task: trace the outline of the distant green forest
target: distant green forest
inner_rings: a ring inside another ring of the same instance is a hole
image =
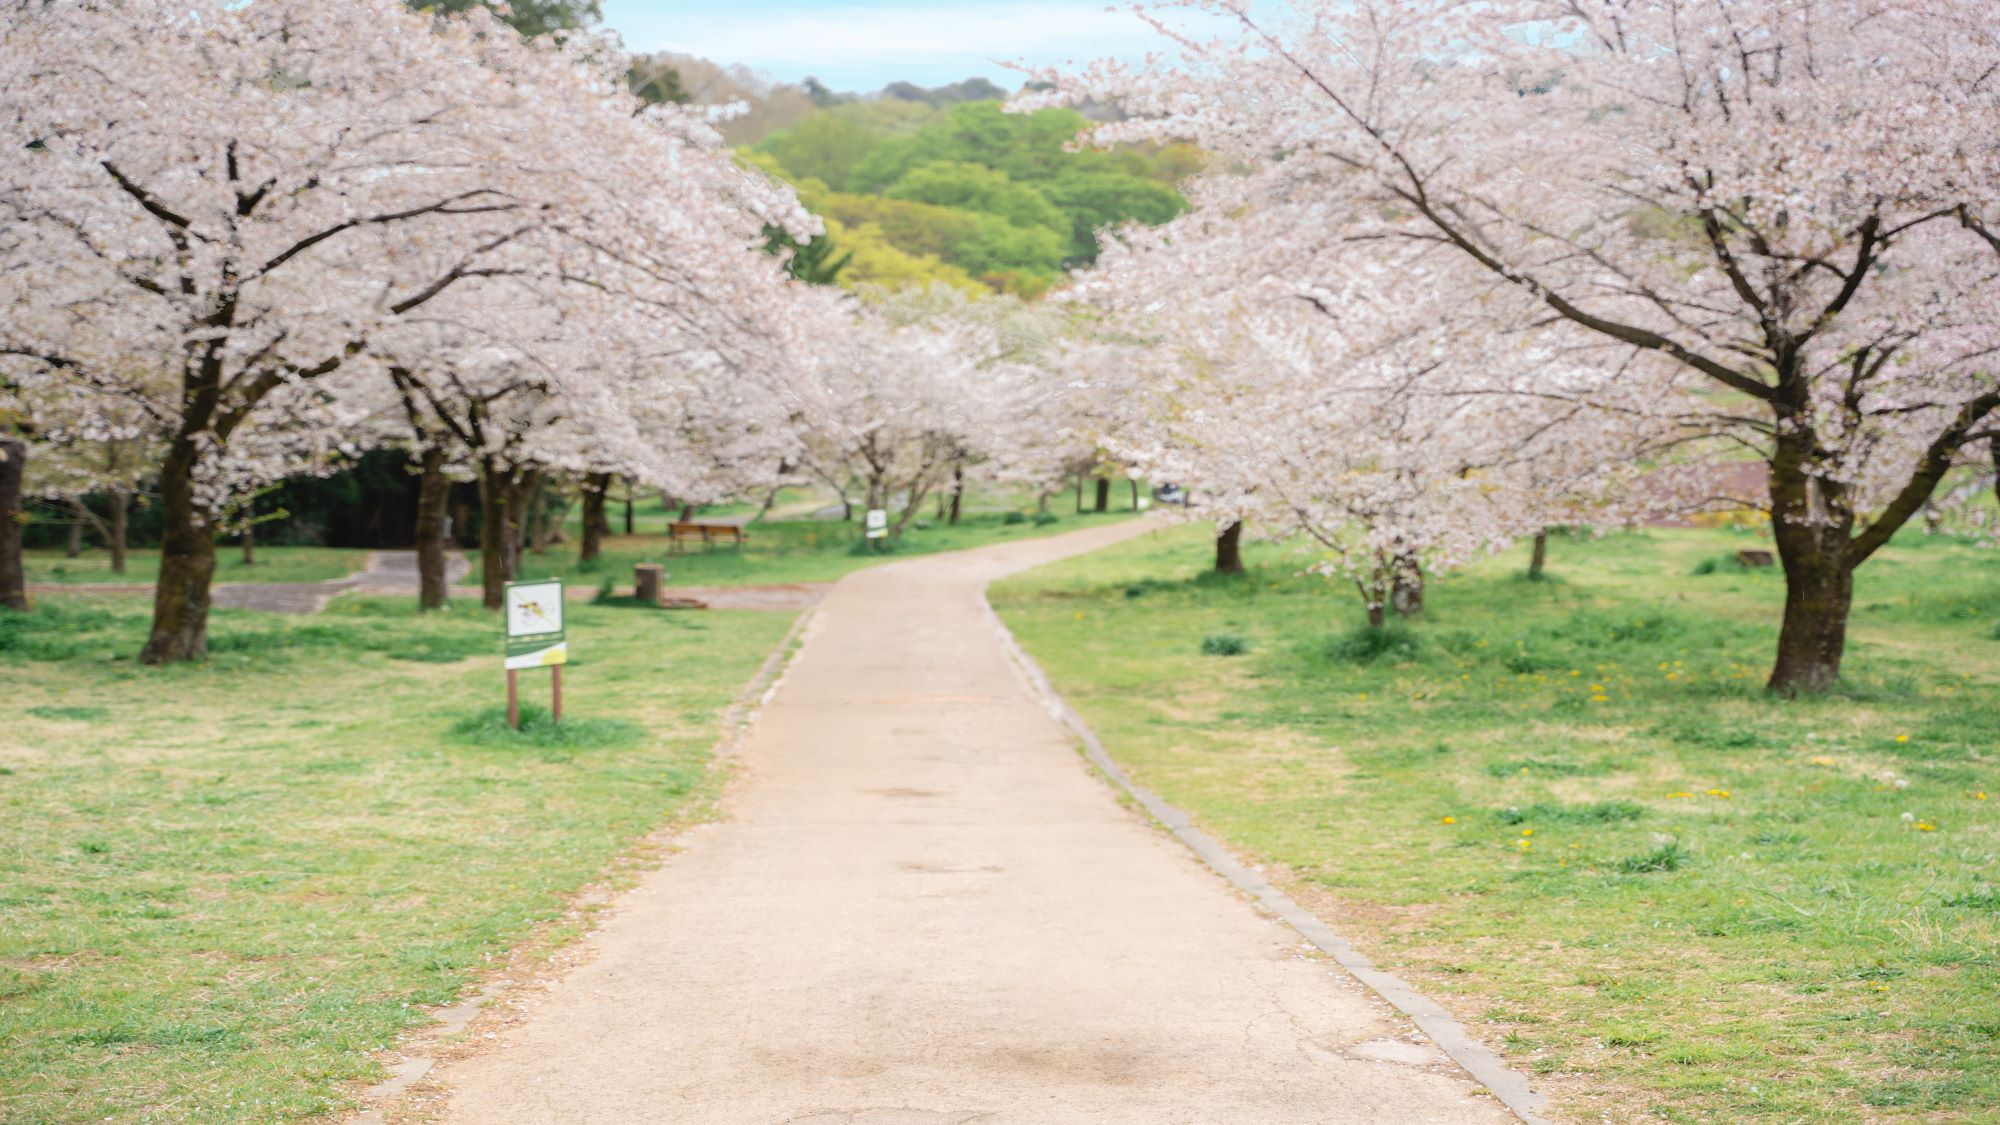
[[[1089,122],[1077,112],[1057,108],[1011,115],[998,100],[971,100],[943,106],[923,101],[882,97],[834,102],[743,149],[745,159],[795,186],[804,204],[826,222],[832,252],[815,260],[845,263],[836,276],[842,285],[896,287],[935,284],[1037,297],[1060,282],[1066,270],[1096,260],[1099,230],[1123,222],[1164,223],[1187,206],[1175,184],[1200,168],[1202,154],[1187,145],[1071,151],[1066,147]]]

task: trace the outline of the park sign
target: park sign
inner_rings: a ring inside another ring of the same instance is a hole
[[[567,662],[566,636],[564,626],[563,584],[559,578],[506,583],[504,600],[506,628],[505,669],[510,670],[562,665]]]
[[[880,539],[886,537],[888,533],[888,512],[884,509],[871,509],[866,512],[865,521],[865,536],[869,539]]]

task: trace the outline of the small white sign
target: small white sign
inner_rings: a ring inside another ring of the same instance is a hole
[[[866,512],[865,521],[865,532],[866,538],[877,539],[886,537],[888,533],[888,512],[884,509],[871,509]]]
[[[507,670],[565,664],[567,659],[563,586],[561,580],[549,580],[508,583],[505,588],[504,610],[507,632],[504,666]]]

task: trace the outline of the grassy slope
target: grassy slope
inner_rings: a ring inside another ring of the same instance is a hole
[[[0,1120],[273,1121],[322,1114],[337,1105],[344,1084],[376,1073],[369,1055],[457,991],[649,830],[701,804],[719,714],[790,625],[788,614],[678,614],[573,606],[568,738],[531,740],[505,732],[492,706],[503,698],[493,618],[472,612],[418,620],[403,600],[342,601],[317,619],[218,611],[210,665],[159,670],[134,667],[145,610],[125,599],[48,597],[31,617],[0,616],[0,676],[8,717],[0,726]],[[526,698],[545,700],[546,676],[526,676]]]
[[[317,547],[257,547],[257,564],[244,567],[239,547],[224,543],[217,548],[216,582],[315,582],[341,578],[365,568],[366,550]],[[158,550],[147,548],[129,551],[127,572],[122,575],[111,573],[109,555],[101,549],[92,549],[74,559],[65,558],[61,550],[33,550],[25,553],[27,579],[30,583],[151,585],[158,575]]]
[[[1896,1115],[1990,1121],[2000,1115],[2000,646],[2000,560],[1991,552],[1939,541],[1904,541],[1867,565],[1857,596],[1847,694],[1790,704],[1762,695],[1783,583],[1775,572],[1692,571],[1756,540],[1741,532],[1663,531],[1552,545],[1554,582],[1523,582],[1520,551],[1433,584],[1417,650],[1368,659],[1349,639],[1360,610],[1353,593],[1296,577],[1297,555],[1262,547],[1246,581],[1203,579],[1204,534],[1187,528],[1031,573],[996,588],[995,605],[1123,763],[1234,846],[1292,871],[1296,889],[1385,964],[1438,995],[1556,1094],[1564,1118],[1839,1121]],[[1210,634],[1242,637],[1247,655],[1202,656]]]

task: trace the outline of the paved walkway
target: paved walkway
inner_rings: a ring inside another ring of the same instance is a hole
[[[990,578],[1147,531],[1137,522],[884,566],[845,577],[823,601],[799,655],[741,749],[743,776],[720,823],[703,829],[628,896],[593,939],[590,960],[544,995],[485,1052],[444,1066],[445,1120],[463,1123],[949,1123],[1498,1122],[1512,1118],[1329,961],[1303,957],[1299,935],[1263,915],[1172,841],[1120,806],[1010,664],[981,599]]]
[[[319,614],[333,597],[350,589],[372,594],[416,593],[421,587],[415,550],[370,551],[364,571],[343,578],[314,583],[225,583],[214,586],[213,599],[215,606],[299,614]],[[464,554],[454,551],[446,555],[446,576],[448,582],[464,576],[471,568]]]

